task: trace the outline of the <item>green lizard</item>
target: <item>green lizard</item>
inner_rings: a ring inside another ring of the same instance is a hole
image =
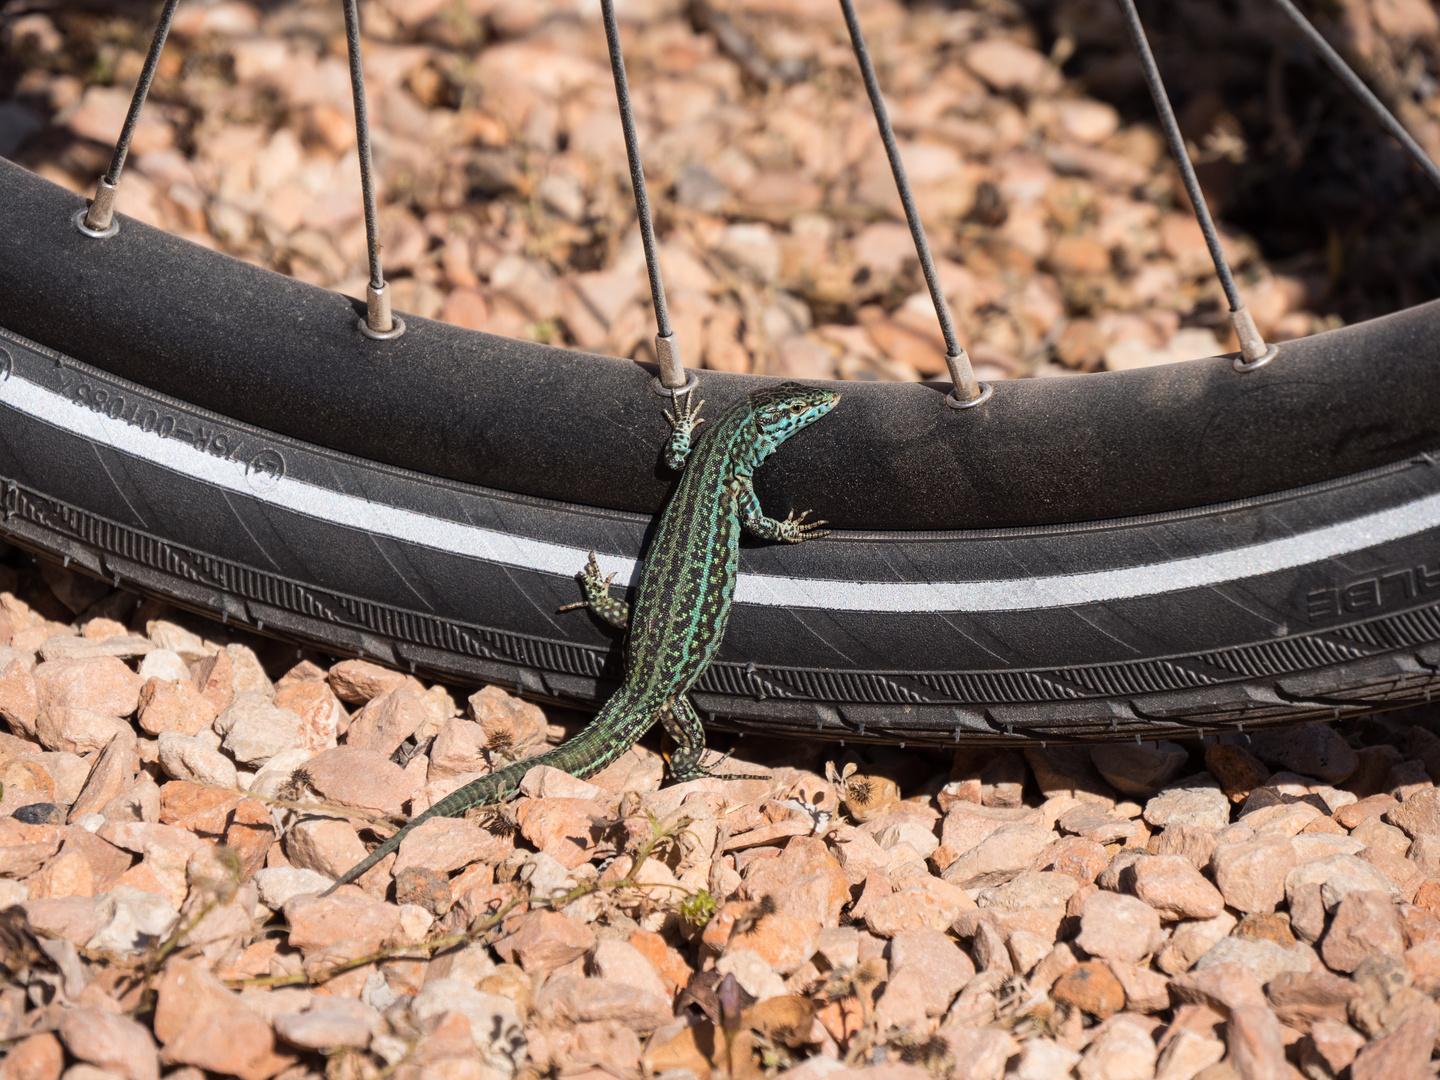
[[[788,383],[755,391],[727,408],[692,445],[703,401],[691,407],[688,394],[666,417],[673,429],[665,460],[671,468],[684,468],[682,478],[663,515],[642,572],[633,615],[626,603],[609,595],[610,578],[601,578],[594,554],[580,577],[587,600],[565,608],[587,607],[615,627],[627,629],[625,681],[582,732],[554,749],[495,771],[453,792],[418,815],[337,880],[324,895],[360,876],[396,848],[413,827],[436,816],[451,817],[513,796],[526,772],[538,765],[550,765],[580,777],[590,776],[617,760],[659,720],[678,747],[670,761],[671,776],[681,781],[707,776],[703,725],[687,695],[719,648],[733,601],[742,528],[763,539],[795,543],[827,534],[815,531],[824,521],[805,522],[808,512],[779,521],[765,516],[752,485],[753,471],[784,441],[831,410],[841,396],[833,391]]]

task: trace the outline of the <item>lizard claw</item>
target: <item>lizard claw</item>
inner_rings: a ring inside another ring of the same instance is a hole
[[[683,399],[677,397],[674,402],[674,412],[667,411],[664,415],[672,430],[665,454],[665,463],[670,469],[679,470],[683,467],[692,447],[692,439],[698,427],[705,422],[698,414],[706,402],[702,400],[695,403],[688,393]]]
[[[691,431],[707,421],[698,416],[706,401],[702,400],[692,405],[690,396],[686,394],[681,405],[681,399],[677,399],[672,411],[667,409],[663,414],[673,430],[678,431],[683,427]]]
[[[610,583],[616,575],[613,573],[602,581],[596,553],[592,551],[585,567],[577,576],[582,586],[588,594],[595,590],[603,590],[607,595]],[[557,613],[561,613],[591,606],[592,598],[587,596],[587,600],[565,605],[557,609]]]
[[[807,509],[796,517],[793,511],[788,515],[784,523],[788,535],[784,538],[792,543],[796,543],[829,535],[829,530],[814,532],[827,524],[825,520],[806,521],[811,511]]]
[[[596,553],[592,551],[585,567],[577,576],[587,594],[587,600],[567,605],[557,609],[557,613],[589,607],[595,600],[595,595],[608,596],[609,588],[617,573],[612,573],[602,579]]]

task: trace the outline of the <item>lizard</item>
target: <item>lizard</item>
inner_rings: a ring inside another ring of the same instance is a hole
[[[704,727],[687,695],[719,649],[733,603],[742,530],[766,540],[795,543],[824,536],[823,521],[806,521],[809,511],[777,520],[765,515],[753,486],[753,472],[780,444],[830,411],[841,397],[836,391],[786,383],[756,390],[727,407],[697,438],[703,401],[692,405],[691,395],[677,396],[674,410],[664,414],[672,429],[665,456],[667,466],[684,472],[665,510],[642,568],[634,608],[609,593],[614,574],[602,578],[594,552],[579,577],[586,599],[559,609],[587,608],[610,625],[626,631],[624,682],[580,733],[551,750],[492,772],[454,791],[409,821],[342,876],[322,896],[362,875],[398,846],[412,829],[433,817],[455,817],[514,796],[524,775],[537,765],[550,765],[582,778],[598,773],[629,750],[658,721],[678,746],[669,761],[671,775],[677,782],[706,777]]]

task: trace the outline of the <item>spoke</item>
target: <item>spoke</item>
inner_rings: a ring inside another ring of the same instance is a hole
[[[947,348],[946,362],[952,378],[953,388],[949,403],[961,407],[980,404],[989,394],[989,387],[977,383],[967,352],[960,344],[951,313],[941,285],[882,94],[852,0],[840,0],[853,48],[872,107],[917,254]]]
[[[360,328],[367,337],[377,340],[394,339],[405,331],[404,321],[393,316],[389,291],[383,277],[379,237],[372,152],[361,53],[359,21],[356,0],[343,0],[349,63],[357,136],[357,152],[359,160],[368,250],[369,280],[367,287],[367,315],[360,323]]]
[[[1222,251],[1217,231],[1202,192],[1142,24],[1133,0],[1118,0],[1129,32],[1145,73],[1146,81],[1173,157],[1178,168],[1230,308],[1231,321],[1240,342],[1242,357],[1235,360],[1236,370],[1249,371],[1268,363],[1276,353],[1275,347],[1266,345],[1240,295]]]
[[[95,196],[86,212],[76,217],[76,223],[82,233],[96,238],[113,235],[116,230],[114,211],[117,189],[140,113],[146,99],[178,5],[178,0],[166,0],[131,100],[129,108],[108,171],[98,182]]]
[[[1370,89],[1291,0],[1274,1],[1309,41],[1327,64],[1347,87],[1368,107],[1384,127],[1410,154],[1418,165],[1436,185],[1440,187],[1440,168],[1386,106]]]
[[[679,346],[671,327],[656,247],[653,225],[640,151],[613,0],[601,0],[602,15],[622,127],[657,327],[655,343],[660,370],[659,384],[665,393],[677,394],[690,388],[683,366]]]

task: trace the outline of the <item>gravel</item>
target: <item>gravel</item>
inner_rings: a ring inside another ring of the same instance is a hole
[[[1434,786],[1424,768],[1440,709],[1283,731],[1126,749],[1152,794],[1107,785],[1119,758],[1105,748],[962,749],[936,774],[934,754],[777,742],[740,763],[768,779],[661,785],[660,758],[645,745],[588,781],[543,766],[528,774],[518,800],[494,815],[430,822],[357,884],[318,896],[380,833],[377,814],[413,815],[456,787],[455,746],[477,773],[560,740],[576,719],[487,687],[469,696],[355,659],[335,663],[114,592],[104,603],[132,618],[65,617],[55,567],[40,575],[0,566],[13,683],[42,700],[86,702],[116,735],[86,753],[49,750],[19,718],[0,737],[0,898],[32,955],[0,989],[0,1037],[12,1046],[0,1077],[118,1074],[148,1080],[163,1067],[190,1067],[257,1080],[318,1076],[337,1052],[370,1071],[413,1055],[441,1073],[468,1057],[502,1078],[609,1066],[658,1072],[727,1069],[718,1023],[732,1024],[734,1067],[745,1074],[883,1071],[902,1077],[1224,1079],[1421,1075],[1440,1027],[1440,892]],[[38,660],[47,641],[136,637],[156,646]],[[179,702],[211,723],[191,734],[144,724],[161,702]],[[155,1011],[135,1013],[143,986],[124,974],[155,963]],[[382,753],[419,746],[403,768]],[[214,758],[218,784],[190,767]]]

